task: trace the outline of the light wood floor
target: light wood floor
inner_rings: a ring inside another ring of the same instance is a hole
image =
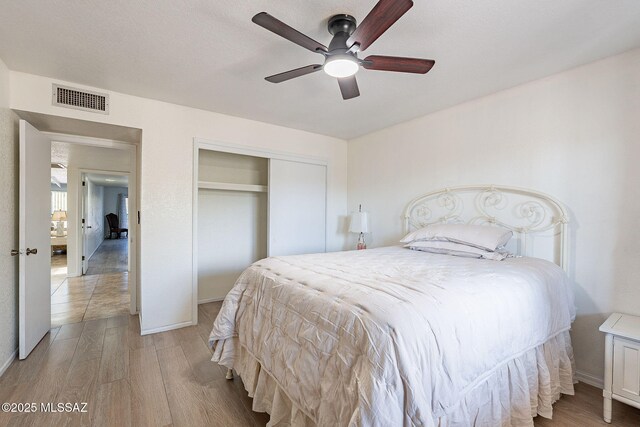
[[[636,427],[640,426],[640,409],[634,408],[619,402],[613,400],[613,418],[611,424],[605,423],[602,417],[603,402],[602,395],[602,390],[592,386],[581,383],[575,386],[576,395],[572,396],[563,395],[558,402],[553,405],[553,419],[549,420],[538,416],[535,419],[535,427],[589,427],[602,426],[625,427]]]
[[[224,378],[225,369],[210,361],[211,352],[206,344],[211,326],[220,308],[220,302],[199,305],[200,325],[141,337],[137,316],[126,315],[65,325],[52,329],[25,361],[14,361],[0,380],[0,402],[88,402],[88,413],[54,414],[14,414],[0,413],[0,426],[191,426],[265,426],[269,415],[251,411],[251,402],[239,378],[229,381]],[[538,427],[640,426],[640,411],[614,401],[612,425],[604,423],[601,417],[602,405],[601,390],[578,383],[575,396],[563,396],[554,406],[553,421],[537,417],[534,424]]]
[[[211,352],[206,344],[213,320],[221,304],[212,303],[200,306],[201,325],[145,336],[140,336],[137,316],[121,316],[75,323],[52,329],[25,361],[14,361],[0,380],[0,402],[88,402],[88,412],[72,414],[14,414],[0,413],[0,426],[55,426],[59,425],[116,426],[265,426],[269,416],[251,411],[251,402],[239,378],[229,381],[224,378],[226,370],[210,361]]]
[[[66,255],[52,255],[52,274],[51,279],[52,285],[51,310],[52,326],[54,327],[86,320],[111,317],[129,313],[129,307],[130,299],[128,287],[127,258],[127,239],[104,240],[89,261],[89,267],[85,276],[66,278]]]

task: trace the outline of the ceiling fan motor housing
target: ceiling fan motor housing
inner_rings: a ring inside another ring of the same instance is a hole
[[[340,14],[331,17],[328,21],[328,32],[334,36],[331,41],[328,49],[330,53],[336,54],[345,52],[348,50],[347,41],[350,36],[356,29],[356,20],[352,15]]]
[[[356,28],[356,20],[353,16],[345,14],[339,14],[331,17],[328,21],[328,30],[330,34],[335,35],[340,32],[345,32],[351,35]]]

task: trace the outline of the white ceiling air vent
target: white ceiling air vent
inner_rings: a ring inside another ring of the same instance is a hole
[[[52,105],[57,106],[105,114],[109,114],[109,95],[107,94],[73,88],[56,84],[53,84],[52,99]]]

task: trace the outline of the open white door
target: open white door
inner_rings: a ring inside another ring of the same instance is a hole
[[[82,232],[81,239],[81,244],[82,250],[80,251],[81,257],[81,274],[84,275],[88,272],[88,259],[89,255],[87,252],[87,237],[88,231],[91,227],[88,223],[89,214],[88,201],[88,187],[86,174],[82,173],[81,178],[81,228]]]
[[[51,238],[50,229],[51,211],[51,143],[49,139],[24,120],[20,120],[19,211],[19,359],[25,359],[51,327]]]
[[[326,165],[276,159],[271,159],[269,165],[269,171],[268,256],[278,256],[325,252],[326,246]]]

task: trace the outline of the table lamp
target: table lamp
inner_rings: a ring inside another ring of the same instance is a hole
[[[57,222],[56,227],[56,236],[64,236],[64,226],[63,222],[68,220],[67,219],[66,211],[60,210],[55,210],[52,215],[51,220]]]
[[[363,211],[360,204],[358,212],[351,213],[350,218],[349,232],[355,233],[359,233],[359,237],[357,245],[357,250],[366,249],[366,245],[364,237],[364,233],[369,233],[368,213]]]

